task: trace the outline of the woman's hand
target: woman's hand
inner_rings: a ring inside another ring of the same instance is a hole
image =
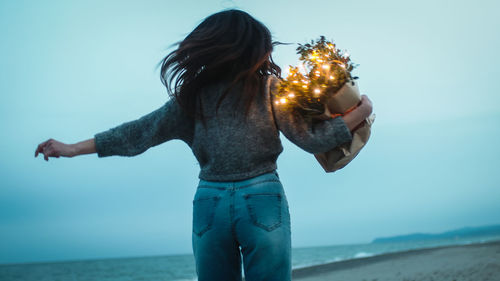
[[[59,158],[60,156],[67,157],[73,157],[76,153],[74,145],[67,144],[57,141],[53,139],[50,139],[38,145],[35,154],[36,158],[40,152],[44,155],[44,158],[47,162],[49,159],[49,157],[54,157]]]
[[[357,128],[357,126],[361,124],[365,119],[371,115],[373,109],[371,100],[365,95],[362,95],[360,104],[353,110],[342,117],[347,126],[351,132]]]
[[[368,117],[372,114],[373,108],[372,102],[371,101],[366,95],[362,95],[361,98],[361,102],[359,106],[357,107],[362,107],[363,109],[363,113],[364,119]]]

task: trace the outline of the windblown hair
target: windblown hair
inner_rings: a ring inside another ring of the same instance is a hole
[[[240,106],[244,106],[245,117],[255,96],[262,92],[264,77],[271,74],[281,77],[281,68],[274,63],[271,55],[274,45],[283,44],[279,42],[272,42],[271,34],[268,28],[247,13],[239,10],[230,9],[216,13],[206,18],[183,40],[175,44],[179,47],[167,55],[161,62],[161,80],[167,89],[169,95],[176,98],[180,105],[191,116],[205,121],[202,111],[201,103],[197,103],[202,93],[201,89],[213,83],[224,82],[224,91],[217,103],[216,110],[232,88],[241,83],[241,91]]]

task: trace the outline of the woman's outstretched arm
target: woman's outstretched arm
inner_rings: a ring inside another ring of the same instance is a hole
[[[60,156],[67,157],[72,157],[84,154],[89,154],[96,153],[95,141],[93,137],[90,139],[73,144],[66,144],[53,139],[50,139],[38,145],[38,146],[35,152],[35,157],[37,157],[39,153],[43,154],[46,161],[51,157],[59,158]]]
[[[74,144],[65,144],[55,140],[51,139],[38,145],[35,154],[35,158],[40,153],[44,154],[45,159],[47,162],[49,157],[71,157],[83,154],[97,153],[97,157],[103,157],[115,155],[126,156],[134,156],[143,152],[152,147],[172,139],[180,139],[189,144],[192,138],[194,126],[194,122],[185,113],[180,107],[175,99],[170,99],[166,103],[156,110],[136,120],[123,123],[120,125],[102,132],[95,134],[93,138]]]

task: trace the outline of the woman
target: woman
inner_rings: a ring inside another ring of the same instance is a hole
[[[283,149],[279,137],[279,132],[307,152],[314,153],[324,152],[353,139],[350,131],[370,115],[372,108],[370,100],[364,95],[360,105],[347,115],[313,123],[306,121],[298,114],[283,110],[272,101],[272,94],[282,70],[272,61],[273,42],[269,30],[261,23],[243,11],[227,10],[209,16],[178,44],[178,48],[166,56],[161,62],[161,79],[171,97],[162,107],[136,120],[124,123],[114,128],[96,134],[93,138],[74,144],[67,144],[51,139],[40,144],[36,149],[35,157],[41,152],[47,162],[50,157],[69,157],[96,152],[99,158],[113,155],[132,156],[139,154],[154,146],[173,139],[183,140],[192,150],[200,165],[199,182],[193,202],[193,221],[192,244],[195,257],[198,280],[241,280],[241,255],[246,280],[291,280],[291,253],[290,220],[287,200],[277,173],[276,160]]]

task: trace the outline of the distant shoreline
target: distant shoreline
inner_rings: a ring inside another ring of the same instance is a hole
[[[453,239],[460,238],[464,239],[476,237],[481,236],[485,236],[500,235],[500,225],[491,225],[472,227],[464,227],[439,233],[416,233],[401,235],[387,237],[383,237],[375,238],[371,243],[385,243],[404,242],[421,241],[441,239]]]
[[[367,257],[357,258],[318,265],[294,269],[292,273],[293,279],[303,280],[331,280],[329,279],[321,279],[338,272],[342,271],[347,272],[354,272],[362,267],[373,266],[384,263],[393,263],[407,258],[411,259],[417,256],[423,257],[428,256],[430,260],[433,253],[440,251],[441,255],[443,252],[453,250],[456,252],[463,253],[463,256],[468,254],[467,252],[472,249],[477,250],[481,250],[481,248],[497,248],[498,254],[500,257],[500,240],[477,243],[441,246],[437,247],[419,249],[415,249],[397,252],[388,253]],[[500,259],[497,259],[498,271],[500,271]],[[349,279],[346,280],[359,280],[357,279]],[[416,265],[413,267],[418,267],[421,265]],[[317,279],[313,277],[322,277]],[[385,280],[380,278],[377,280]],[[396,281],[400,279],[392,279]],[[452,255],[450,259],[454,258]],[[372,280],[371,278],[366,280]]]

